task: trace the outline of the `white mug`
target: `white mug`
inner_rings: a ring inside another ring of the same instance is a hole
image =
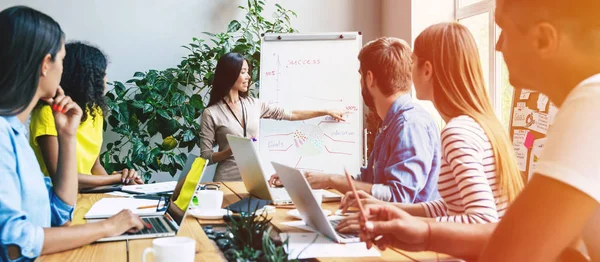
[[[195,248],[196,244],[194,240],[190,238],[186,237],[168,237],[166,238],[159,238],[152,240],[153,247],[146,248],[143,253],[142,257],[142,261],[146,262],[146,256],[150,253],[154,253],[154,262],[165,262],[169,261],[186,262],[193,262],[195,255]]]
[[[197,208],[203,211],[213,211],[222,209],[223,197],[223,191],[217,190],[199,190],[195,193],[198,199],[198,203]]]

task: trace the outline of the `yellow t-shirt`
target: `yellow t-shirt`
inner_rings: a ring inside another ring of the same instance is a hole
[[[193,195],[195,192],[198,181],[202,179],[202,175],[205,167],[206,160],[198,156],[193,163],[191,168],[186,177],[178,198],[173,202],[182,210],[186,211]]]
[[[99,156],[103,140],[103,118],[101,110],[97,109],[97,113],[94,119],[88,111],[88,116],[86,120],[80,124],[77,134],[77,138],[76,155],[78,172],[82,174],[91,174],[91,170],[96,160]],[[43,173],[47,176],[49,175],[47,168],[44,162],[41,150],[35,138],[46,135],[53,136],[57,136],[57,133],[51,107],[48,105],[35,108],[32,113],[30,123],[30,143],[34,151]]]

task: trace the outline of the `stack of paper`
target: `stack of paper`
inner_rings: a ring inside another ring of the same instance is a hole
[[[158,212],[156,211],[156,207],[158,204],[158,200],[141,199],[129,198],[103,198],[95,203],[85,215],[84,218],[88,219],[107,218],[114,215],[118,213],[124,209],[129,209],[135,214],[141,216],[147,216],[160,215],[164,214],[164,211]]]

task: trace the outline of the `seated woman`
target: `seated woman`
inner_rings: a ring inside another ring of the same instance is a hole
[[[259,119],[264,118],[282,120],[303,120],[328,115],[339,121],[343,121],[343,110],[322,110],[318,111],[302,110],[289,111],[269,104],[248,96],[250,83],[250,75],[249,66],[245,58],[240,54],[231,52],[224,55],[218,61],[216,68],[208,105],[202,114],[200,140],[201,157],[208,160],[210,164],[218,163],[213,181],[240,181],[241,177],[225,135],[230,134],[242,137],[255,138],[259,137]],[[218,152],[212,152],[216,143],[219,147]]]
[[[63,64],[63,72],[60,84],[66,95],[71,97],[84,111],[77,134],[77,165],[80,189],[104,185],[120,183],[127,184],[139,184],[143,183],[135,170],[127,168],[109,175],[100,163],[99,156],[103,140],[103,112],[106,108],[105,96],[107,59],[103,53],[95,47],[78,42],[65,44],[66,54]],[[40,164],[43,173],[47,176],[54,177],[57,170],[57,160],[59,151],[57,133],[51,106],[41,103],[33,110],[30,125],[30,143]]]
[[[443,199],[417,204],[393,204],[412,215],[429,218],[439,222],[476,223],[487,223],[496,222],[502,218],[509,203],[513,201],[523,187],[523,179],[519,171],[512,145],[504,128],[494,113],[486,88],[477,47],[473,37],[465,26],[455,23],[442,23],[427,28],[415,40],[413,56],[413,75],[414,85],[419,99],[432,101],[447,124],[441,133],[442,161],[438,183],[438,189]],[[347,194],[342,204],[343,209],[357,204],[351,194]],[[346,231],[356,220],[351,219],[344,223],[340,223],[339,229]],[[368,203],[378,202],[363,191],[360,198],[366,198]]]
[[[104,221],[79,225],[67,226],[72,217],[77,199],[77,189],[78,179],[76,158],[77,132],[83,112],[81,108],[67,96],[59,86],[65,53],[63,32],[59,25],[50,17],[29,7],[17,6],[0,11],[0,94],[0,174],[2,178],[0,185],[0,261],[32,261],[40,255],[55,253],[83,246],[105,237],[120,235],[127,231],[134,232],[144,228],[143,222],[129,210],[125,210]],[[27,131],[24,124],[40,99],[52,107],[59,148],[56,163],[56,173],[52,180],[43,176],[33,151],[27,140]]]

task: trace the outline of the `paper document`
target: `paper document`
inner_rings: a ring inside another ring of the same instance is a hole
[[[292,221],[282,222],[280,224],[288,226],[295,227],[302,230],[313,232],[317,232],[316,230],[307,225],[306,224],[303,220],[296,220]],[[333,215],[326,218],[329,220],[337,220],[345,218],[344,216]]]
[[[304,221],[302,220],[297,220],[293,221],[281,222],[280,224],[293,227],[299,228],[299,229],[311,232],[317,232],[314,229],[306,225]]]
[[[167,182],[163,182],[150,184],[138,185],[133,185],[123,186],[121,191],[130,193],[147,194],[153,194],[174,191],[175,187],[176,187],[177,181],[171,181]]]
[[[286,250],[289,259],[301,259],[333,257],[378,257],[382,254],[375,248],[367,249],[365,242],[355,243],[338,244],[318,233],[281,233],[280,236],[283,242],[289,236],[289,244]]]
[[[84,218],[88,219],[107,218],[116,214],[124,209],[129,209],[135,214],[141,216],[147,216],[160,215],[164,214],[164,211],[157,212],[156,207],[158,204],[158,200],[141,199],[129,198],[103,198],[95,203],[85,215]],[[141,209],[137,208],[144,207]]]

